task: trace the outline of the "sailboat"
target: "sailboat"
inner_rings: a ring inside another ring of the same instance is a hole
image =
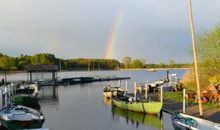
[[[173,115],[172,113],[172,118],[171,118],[173,126],[174,126],[175,130],[220,130],[220,124],[216,123],[206,120],[185,114],[181,113],[174,113]],[[192,41],[193,49],[194,61],[195,73],[196,81],[197,91],[199,106],[199,112],[201,118],[203,115],[201,100],[200,92],[200,88],[198,72],[197,57],[196,45],[194,28],[192,12],[192,7],[191,0],[188,0],[189,8],[190,24],[192,36]]]

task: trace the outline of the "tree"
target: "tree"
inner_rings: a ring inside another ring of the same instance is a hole
[[[176,64],[174,60],[169,60],[169,63],[168,63],[170,67],[175,67]]]
[[[123,59],[123,63],[126,69],[130,68],[130,63],[131,65],[132,58],[128,57],[124,57]]]
[[[138,59],[136,59],[132,61],[132,68],[142,68],[144,65],[142,61]]]
[[[218,24],[213,30],[209,31],[208,30],[204,36],[199,36],[197,39],[197,44],[198,42],[197,49],[198,64],[199,70],[199,76],[201,87],[202,89],[206,89],[206,88],[210,83],[214,84],[214,85],[220,81],[220,50],[219,52],[220,48],[220,24]],[[196,81],[191,81],[194,82]]]
[[[2,56],[1,58],[0,56],[0,66],[2,70],[4,70],[5,76],[5,80],[4,80],[6,84],[7,80],[7,71],[10,69],[11,65],[11,61],[10,57],[6,56]]]

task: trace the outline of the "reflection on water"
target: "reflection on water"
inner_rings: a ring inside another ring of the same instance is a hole
[[[147,127],[162,128],[162,120],[160,120],[160,118],[156,115],[150,115],[142,113],[139,113],[131,111],[127,111],[127,110],[116,107],[112,107],[113,119],[117,117],[118,116],[124,117],[126,120],[127,124],[131,123],[136,125],[137,129],[138,128],[140,123],[141,123],[147,126]]]
[[[39,94],[38,95],[39,99],[44,100],[45,99],[49,99],[57,101],[56,100],[58,101],[58,87],[56,86],[41,86],[39,90]]]
[[[108,106],[112,106],[112,100],[108,98],[103,97],[103,103]]]
[[[146,125],[145,126],[150,128],[151,127],[161,129],[163,128],[163,124],[161,119],[160,121],[160,117],[156,115],[150,115],[143,113],[141,113],[130,111],[113,106],[112,105],[112,100],[107,98],[103,98],[103,103],[108,106],[111,106],[112,110],[111,108],[112,112],[113,120],[117,120],[117,118],[122,117],[124,118],[122,119],[125,119],[127,124],[129,124],[129,123],[136,126],[136,128],[138,128],[140,124]]]

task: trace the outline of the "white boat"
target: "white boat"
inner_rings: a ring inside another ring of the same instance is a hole
[[[175,129],[176,130],[220,130],[220,124],[216,123],[203,119],[192,116],[186,114],[180,113],[174,113],[172,116],[172,122]]]
[[[119,87],[111,87],[110,85],[105,87],[104,86],[103,92],[103,96],[106,98],[112,98],[112,96],[118,96],[123,95],[125,91]]]
[[[6,107],[1,110],[0,111],[0,121],[1,125],[7,128],[8,129],[13,130],[22,129],[26,129],[41,128],[45,120],[45,119],[42,113],[36,110],[20,105],[14,105]]]

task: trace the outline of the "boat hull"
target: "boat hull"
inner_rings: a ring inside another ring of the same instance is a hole
[[[9,121],[1,120],[0,118],[0,121],[1,125],[10,130],[15,130],[26,129],[41,128],[45,120],[36,120],[22,121],[18,121],[12,120],[14,121]]]
[[[124,109],[130,110],[131,111],[140,112],[144,113],[155,114],[160,112],[162,108],[162,102],[128,102],[115,99],[113,99],[113,104],[118,107]]]

